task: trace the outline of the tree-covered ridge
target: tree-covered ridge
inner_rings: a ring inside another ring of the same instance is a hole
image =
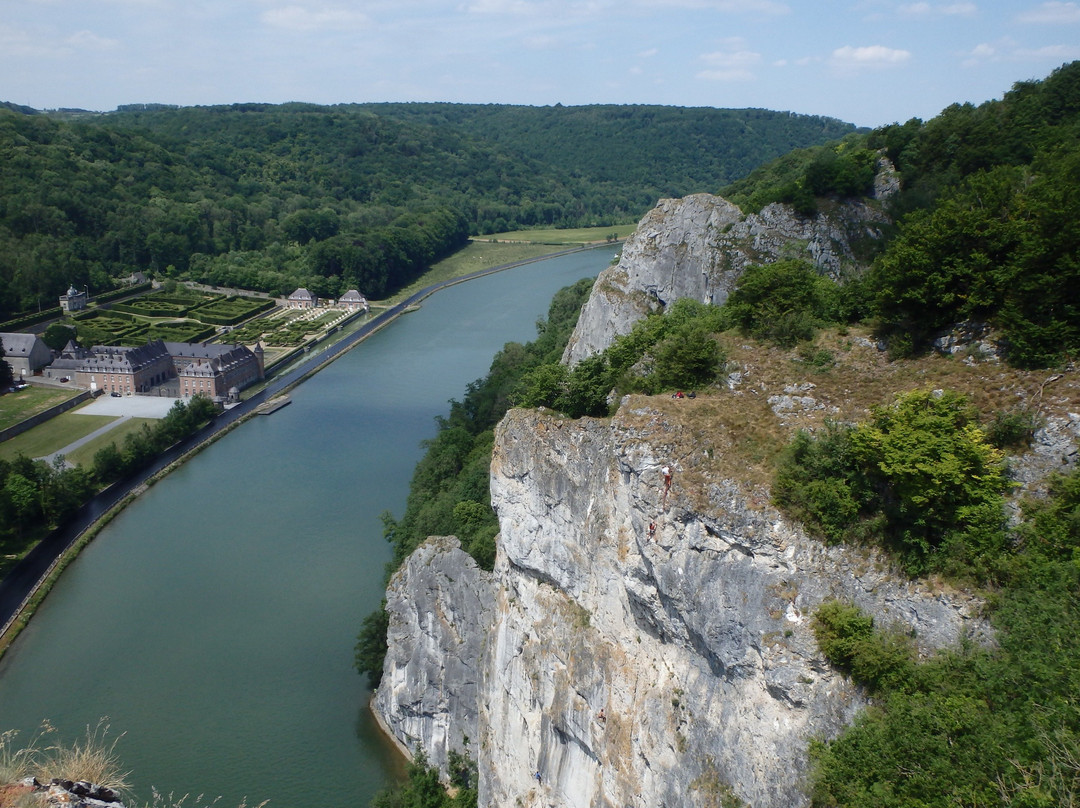
[[[1060,68],[1043,81],[1019,83],[999,101],[951,106],[934,119],[887,126],[866,134],[851,134],[836,144],[796,151],[757,170],[721,192],[745,208],[757,209],[771,202],[786,202],[802,214],[813,215],[836,199],[868,194],[873,182],[872,163],[880,154],[888,158],[898,170],[902,189],[888,204],[898,224],[861,283],[847,292],[850,307],[873,319],[895,357],[924,351],[938,334],[963,321],[986,322],[997,330],[1009,361],[1022,367],[1043,367],[1070,360],[1080,346],[1080,200],[1074,192],[1080,179],[1080,61]]]
[[[574,175],[586,176],[603,183],[623,183],[629,180],[641,187],[643,205],[651,205],[658,197],[678,197],[697,190],[710,190],[739,178],[765,161],[806,145],[836,139],[854,131],[852,126],[835,119],[758,109],[722,109],[671,107],[648,105],[528,106],[427,103],[383,104],[359,105],[364,109],[401,120],[413,120],[440,127],[449,126],[498,144],[517,159],[528,157]]]
[[[404,286],[429,264],[461,245],[465,237],[523,227],[601,225],[636,221],[660,197],[713,189],[791,147],[818,143],[853,129],[839,121],[780,113],[651,107],[550,108],[413,105],[338,106],[241,104],[232,106],[183,108],[138,104],[106,115],[49,116],[6,105],[0,117],[0,319],[51,305],[72,284],[101,294],[135,270],[284,294],[301,285],[330,298],[354,287],[375,299]]]

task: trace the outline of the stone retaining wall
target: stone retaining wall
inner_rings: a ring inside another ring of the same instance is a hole
[[[50,408],[10,427],[0,431],[0,442],[16,436],[60,414],[69,410],[93,397],[91,391],[85,391],[75,397]]]

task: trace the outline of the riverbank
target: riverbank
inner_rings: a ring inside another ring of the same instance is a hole
[[[296,367],[284,371],[239,405],[223,413],[197,434],[171,448],[146,469],[128,480],[105,489],[84,505],[68,523],[54,531],[27,555],[0,583],[0,656],[26,625],[63,570],[96,535],[110,521],[141,493],[225,434],[257,413],[259,406],[293,389],[345,353],[382,329],[439,290],[487,275],[569,254],[610,246],[599,244],[568,249],[533,258],[479,270],[429,285],[388,309],[352,333],[329,345]]]

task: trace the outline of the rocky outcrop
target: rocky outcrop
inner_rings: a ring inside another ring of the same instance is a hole
[[[453,539],[433,539],[417,550],[390,584],[390,650],[374,706],[389,729],[408,749],[423,748],[430,760],[443,766],[450,749],[464,749],[479,759],[481,806],[711,805],[727,794],[763,808],[803,805],[809,739],[835,735],[865,702],[862,693],[821,658],[807,616],[828,597],[854,601],[886,623],[897,623],[931,649],[967,636],[986,637],[976,601],[894,576],[883,558],[868,551],[820,545],[770,507],[762,491],[708,474],[710,447],[676,454],[674,435],[680,428],[645,398],[625,402],[614,419],[569,421],[543,412],[512,411],[499,426],[492,469],[492,494],[502,530],[494,576],[479,571]],[[666,464],[674,468],[672,487],[665,492],[660,470]]]
[[[56,778],[44,783],[33,777],[29,777],[13,785],[0,787],[0,805],[25,805],[64,806],[64,808],[125,808],[116,792],[105,786],[83,781],[74,781]]]
[[[434,539],[415,553],[390,586],[390,652],[375,707],[405,746],[419,745],[439,764],[465,734],[478,763],[481,807],[730,806],[736,799],[758,808],[805,806],[809,741],[836,736],[866,703],[866,694],[821,657],[809,617],[828,598],[855,602],[881,625],[894,625],[912,636],[924,654],[960,641],[992,642],[977,599],[933,582],[907,580],[873,549],[822,545],[772,507],[765,475],[754,477],[734,448],[749,439],[733,425],[755,417],[781,430],[812,428],[841,413],[856,378],[797,382],[749,362],[732,364],[724,400],[679,403],[646,397],[625,398],[613,418],[569,420],[547,412],[511,410],[498,427],[491,470],[492,501],[501,523],[496,568],[490,576],[475,569],[453,539]],[[847,271],[851,240],[881,221],[870,205],[837,231],[826,220],[796,220],[778,205],[750,218],[720,198],[700,196],[660,203],[626,245],[622,260],[599,279],[568,355],[579,358],[606,345],[643,313],[685,296],[722,302],[741,268],[762,256],[807,255],[829,274]],[[1013,479],[1035,494],[1049,470],[1074,465],[1080,432],[1075,391],[1070,387],[1036,433],[1032,450],[1012,463]],[[855,334],[840,345],[867,380],[888,374],[878,345]],[[1032,407],[1049,398],[1060,375],[1017,390]],[[674,468],[670,489],[663,483],[662,467]]]
[[[497,608],[481,689],[480,777],[482,806],[715,805],[719,795],[732,794],[758,807],[803,805],[808,739],[835,735],[863,703],[862,693],[821,658],[806,616],[825,598],[851,599],[886,623],[899,623],[928,649],[984,632],[974,601],[897,578],[880,556],[812,541],[736,480],[708,480],[692,471],[704,457],[670,458],[656,436],[666,431],[659,411],[625,405],[613,421],[566,421],[538,412],[512,411],[499,427],[492,469],[492,495],[501,523]],[[674,482],[665,497],[660,468],[675,461]]]
[[[809,217],[797,215],[788,205],[770,204],[756,214],[744,215],[737,206],[722,198],[704,193],[677,199],[663,199],[644,218],[624,246],[618,264],[601,272],[563,357],[572,364],[605,348],[618,336],[629,332],[636,321],[683,297],[720,305],[727,299],[741,273],[752,264],[772,262],[784,258],[803,258],[834,279],[862,269],[855,252],[858,242],[881,237],[881,228],[888,220],[875,201],[836,202],[828,211]],[[880,200],[896,192],[895,173],[887,161],[881,160],[876,187]]]
[[[374,701],[374,710],[389,733],[411,754],[419,748],[425,752],[430,763],[445,771],[450,750],[475,755],[468,742],[478,737],[477,711],[480,668],[486,639],[494,619],[495,588],[491,575],[481,570],[452,537],[434,537],[416,550],[392,579],[387,590],[387,610],[389,614],[388,649],[382,680]]]

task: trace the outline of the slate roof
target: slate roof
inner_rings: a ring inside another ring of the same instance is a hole
[[[9,357],[28,357],[34,348],[39,337],[33,334],[20,333],[14,332],[0,333],[0,337],[5,355]]]

